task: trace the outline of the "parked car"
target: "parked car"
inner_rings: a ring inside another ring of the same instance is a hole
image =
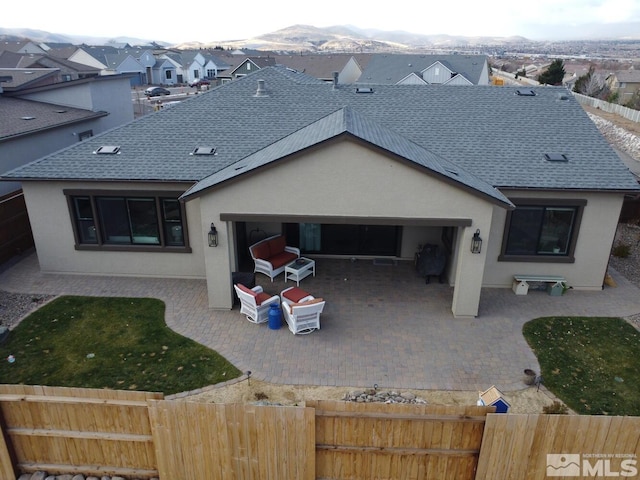
[[[161,87],[148,87],[144,92],[144,94],[148,97],[152,97],[166,95],[170,95],[171,93],[168,89]]]
[[[193,81],[189,84],[191,88],[192,87],[198,87],[198,88],[205,85],[209,86],[211,82],[209,79],[205,78],[200,78]]]

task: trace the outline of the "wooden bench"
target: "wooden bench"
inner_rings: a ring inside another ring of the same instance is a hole
[[[561,276],[545,275],[533,275],[515,274],[512,288],[516,295],[527,295],[529,287],[529,282],[537,282],[552,283],[554,287],[558,285],[562,286],[564,289],[565,278]]]

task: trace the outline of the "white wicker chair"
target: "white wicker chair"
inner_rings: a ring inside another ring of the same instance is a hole
[[[240,313],[245,315],[248,321],[258,324],[267,322],[269,318],[268,316],[270,305],[274,303],[279,303],[280,298],[276,295],[272,296],[264,292],[262,286],[256,286],[251,289],[240,284],[235,284],[234,288],[241,303]]]
[[[304,301],[303,303],[295,303],[291,304],[283,301],[281,305],[282,309],[283,315],[290,331],[294,334],[308,334],[320,329],[320,317],[326,302],[321,298]]]

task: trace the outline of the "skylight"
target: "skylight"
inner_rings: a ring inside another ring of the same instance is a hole
[[[100,154],[118,154],[120,151],[120,146],[101,146],[93,153]]]
[[[216,147],[206,146],[199,146],[194,149],[191,153],[193,155],[214,155],[216,151]]]
[[[568,162],[568,158],[565,154],[557,153],[546,153],[544,156],[547,161],[554,162]]]

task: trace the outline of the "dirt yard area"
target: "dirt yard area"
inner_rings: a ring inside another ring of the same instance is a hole
[[[360,387],[336,387],[326,386],[280,385],[272,384],[253,379],[248,380],[244,376],[243,379],[223,385],[210,387],[199,392],[194,392],[190,395],[181,396],[177,399],[207,403],[256,403],[304,406],[306,400],[342,400],[349,393],[356,390],[365,390]],[[552,404],[555,397],[542,387],[538,390],[535,386],[528,387],[523,382],[523,389],[516,391],[502,392],[505,400],[511,404],[510,413],[541,413],[544,406]],[[472,391],[400,390],[396,390],[400,393],[411,393],[418,398],[425,400],[427,404],[452,405],[476,405],[480,392]]]
[[[583,109],[587,112],[598,116],[604,119],[609,121],[617,126],[626,130],[640,137],[640,123],[629,120],[619,115],[613,113],[609,113],[599,109],[585,105],[582,105]]]

